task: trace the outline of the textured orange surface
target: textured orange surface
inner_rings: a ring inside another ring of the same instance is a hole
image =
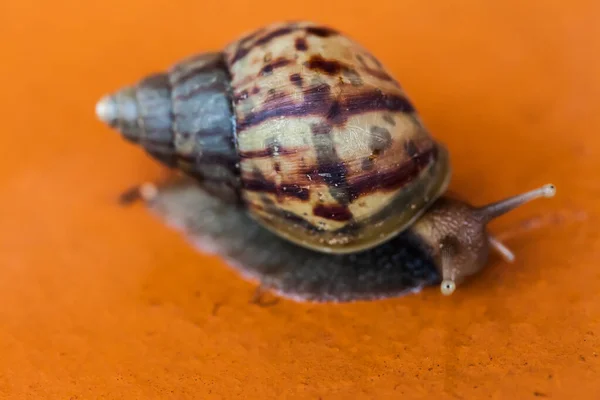
[[[0,5],[0,112],[2,116],[0,198],[0,397],[10,399],[219,399],[252,398],[260,399],[507,398],[600,399],[600,232],[597,221],[600,216],[600,112],[600,4],[596,1],[368,1],[216,1],[102,1],[98,2],[3,0]],[[160,175],[160,167],[94,119],[94,102],[103,94],[194,52],[218,48],[244,31],[275,20],[307,18],[335,25],[374,51],[409,92],[431,130],[450,147],[455,169],[452,190],[479,204],[551,182],[559,189],[553,200],[539,200],[495,222],[491,229],[509,236],[506,242],[518,256],[511,266],[494,257],[488,269],[450,297],[441,297],[436,287],[413,296],[370,303],[312,305],[282,301],[266,309],[248,303],[256,286],[239,278],[218,259],[194,252],[182,238],[138,206],[123,209],[115,201],[122,189]]]

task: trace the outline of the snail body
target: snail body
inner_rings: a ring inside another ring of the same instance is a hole
[[[450,159],[446,148],[430,134],[403,89],[375,56],[347,36],[331,28],[310,21],[275,23],[249,33],[227,45],[222,51],[201,53],[177,63],[164,72],[153,74],[100,100],[97,106],[97,116],[163,164],[183,172],[215,201],[251,217],[252,221],[272,234],[271,239],[289,245],[288,253],[308,252],[318,258],[349,257],[367,254],[373,255],[400,237],[411,239],[398,244],[398,255],[408,246],[416,248],[423,257],[431,260],[442,279],[442,292],[451,293],[457,284],[484,267],[491,246],[506,255],[511,253],[486,232],[485,226],[488,221],[531,199],[554,194],[554,187],[548,186],[484,207],[475,207],[444,195],[451,177]],[[181,208],[165,187],[165,214],[177,214]],[[405,282],[401,291],[419,286],[423,283]],[[406,268],[401,256],[396,257],[394,268]],[[285,268],[294,269],[294,263],[287,259]],[[373,268],[381,268],[380,262],[372,261]]]

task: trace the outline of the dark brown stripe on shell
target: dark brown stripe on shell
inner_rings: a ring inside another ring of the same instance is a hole
[[[310,232],[317,233],[323,230],[321,229],[311,223],[300,216],[286,210],[282,210],[276,213],[285,219],[290,222],[298,225]]]
[[[244,190],[255,192],[259,192],[276,194],[277,192],[276,184],[274,182],[264,179],[260,179],[243,179],[243,183],[242,186]]]
[[[366,67],[364,70],[367,73],[381,80],[386,81],[394,81],[394,79],[386,72],[382,70],[379,70]]]
[[[346,122],[347,116],[343,115],[341,107],[340,102],[336,100],[331,105],[326,115],[327,120],[332,123],[335,124],[342,124]]]
[[[274,69],[282,67],[290,64],[293,61],[280,57],[274,61],[264,66],[263,67],[259,73],[260,76],[268,75],[272,73]]]
[[[311,177],[312,180],[317,182],[321,181],[327,184],[329,191],[334,199],[335,199],[341,204],[349,204],[358,198],[359,194],[355,193],[351,185],[347,182],[346,178],[348,174],[346,165],[336,154],[335,157],[329,156],[323,150],[317,167],[310,168],[306,171],[306,175]],[[332,161],[327,157],[333,157]]]
[[[291,223],[299,226],[311,233],[317,234],[323,230],[321,229],[311,223],[300,216],[286,210],[280,208],[266,196],[264,196],[261,198],[263,205],[258,204],[254,203],[250,203],[249,208],[264,212],[268,214],[287,221]]]
[[[255,39],[260,35],[265,32],[266,28],[264,27],[259,29],[258,29],[248,33],[248,34],[238,40],[238,44],[240,45],[244,45],[249,42],[253,41]]]
[[[257,39],[252,42],[249,40],[244,41],[243,43],[240,41],[237,49],[230,61],[231,64],[233,64],[245,57],[252,49],[256,47],[265,45],[275,38],[289,34],[297,29],[295,26],[285,26],[275,30],[260,37],[256,38],[258,34],[254,35],[253,39]]]
[[[347,206],[334,204],[332,205],[317,204],[313,209],[313,214],[316,216],[327,219],[341,222],[350,220],[354,217]]]
[[[289,78],[292,83],[298,87],[302,87],[303,82],[303,78],[302,77],[299,73],[297,73],[290,75],[290,78]]]
[[[281,91],[279,92],[272,88],[273,89],[269,89],[268,93],[265,99],[265,102],[268,102],[275,103],[279,101],[285,101],[285,98],[290,96],[290,95],[286,93]]]
[[[331,131],[333,127],[329,124],[325,123],[320,123],[316,124],[312,124],[311,126],[311,130],[313,134],[321,135],[326,134],[330,134]]]
[[[364,92],[359,94],[359,95],[348,97],[344,103],[345,108],[349,108],[346,112],[350,115],[361,113],[361,112],[382,110],[398,112],[414,113],[415,109],[411,103],[406,97],[398,95],[386,94],[380,90],[376,90],[371,92]]]
[[[400,86],[397,81],[384,70],[382,64],[377,58],[370,54],[366,54],[372,61],[376,66],[378,68],[373,68],[367,64],[363,56],[357,53],[356,58],[362,66],[362,70],[366,73],[379,79],[385,81],[394,82],[395,86]]]
[[[331,59],[326,59],[319,55],[313,55],[309,60],[304,63],[306,67],[312,70],[319,71],[326,74],[331,75],[335,75],[339,74],[342,70],[350,70],[350,68],[343,63],[339,61]]]
[[[237,62],[243,58],[250,52],[251,48],[252,47],[246,47],[242,45],[239,45],[236,50],[236,51],[233,55],[229,61],[230,64],[233,64]]]
[[[199,65],[190,69],[189,66],[200,59],[206,59],[213,54],[210,53],[200,53],[195,56],[176,64],[170,69],[169,74],[171,78],[171,85],[174,86],[180,85],[188,79],[204,72],[209,72],[217,70],[221,70],[225,71],[227,67],[226,66],[225,61],[220,53],[214,55],[213,59]]]
[[[304,101],[296,103],[289,96],[276,101],[265,101],[264,106],[258,111],[248,113],[245,118],[237,122],[240,133],[249,128],[275,117],[298,117],[310,115],[325,115],[332,124],[343,124],[351,116],[367,112],[378,111],[402,112],[413,113],[415,109],[409,100],[405,97],[397,95],[385,94],[380,90],[375,90],[344,97],[341,103],[331,98],[331,88],[326,83],[304,90]]]
[[[238,121],[238,127],[240,132],[250,127],[263,122],[271,118],[286,116],[302,116],[314,113],[322,112],[322,105],[326,103],[330,103],[330,95],[331,89],[328,84],[323,84],[309,88],[304,91],[304,102],[296,103],[289,97],[280,102],[279,101],[273,102],[266,101],[262,109],[256,112],[251,112],[247,114],[245,118]]]
[[[295,40],[295,46],[296,50],[301,51],[306,51],[308,48],[308,44],[306,40],[304,38],[300,37]]]
[[[258,150],[252,150],[240,151],[239,154],[240,158],[247,159],[259,158],[270,157],[273,155],[273,149],[269,147]],[[284,148],[282,147],[278,149],[277,154],[282,156],[291,155],[297,154],[299,152],[303,152],[307,150],[302,148]]]
[[[302,201],[307,201],[310,196],[310,190],[297,184],[282,184],[278,185],[274,182],[264,179],[255,178],[253,179],[243,179],[243,188],[248,191],[255,192],[269,193],[281,198],[286,197],[290,197],[298,199]]]
[[[280,190],[277,195],[291,196],[301,200],[305,201],[309,200],[310,196],[310,191],[308,188],[302,187],[296,184],[281,184],[279,186]]]
[[[346,178],[348,174],[345,163],[338,155],[335,146],[331,133],[332,127],[326,124],[314,124],[310,127],[313,133],[312,139],[317,158],[317,167],[312,173],[318,175],[327,185],[330,193],[335,200],[341,205],[346,205],[350,203],[351,199],[347,189],[348,185]]]
[[[379,191],[386,191],[397,190],[413,180],[419,175],[424,168],[437,158],[437,148],[435,146],[422,152],[407,162],[402,164],[395,168],[387,170],[377,169],[371,173],[365,174],[354,180],[350,183],[349,191],[357,197],[367,194]]]
[[[339,34],[338,33],[338,31],[328,27],[323,26],[321,27],[310,27],[306,28],[306,32],[311,35],[313,35],[324,38],[328,37]]]
[[[233,64],[245,57],[252,49],[258,46],[266,46],[271,41],[277,38],[297,31],[304,30],[307,34],[322,37],[328,37],[339,33],[338,32],[328,27],[302,27],[295,24],[287,25],[268,33],[263,36],[259,37],[258,32],[250,35],[238,42],[238,46],[235,52],[229,62]]]
[[[269,33],[263,36],[258,39],[253,43],[253,47],[265,45],[274,39],[291,33],[298,29],[297,27],[293,26],[284,26]]]

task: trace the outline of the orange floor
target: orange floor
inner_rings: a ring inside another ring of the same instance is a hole
[[[0,399],[410,399],[415,398],[456,399],[600,398],[600,202],[600,112],[600,4],[596,1],[541,1],[465,2],[398,0],[352,2],[311,0],[293,3],[269,1],[193,1],[161,2],[104,0],[100,2],[4,0],[0,6],[0,111],[2,118],[0,192]],[[495,222],[491,229],[502,234],[518,259],[512,266],[494,258],[488,269],[449,298],[433,288],[413,296],[376,302],[335,305],[298,304],[285,300],[265,309],[248,303],[256,286],[239,278],[217,258],[201,254],[139,206],[124,209],[115,202],[121,190],[161,174],[156,164],[94,119],[94,102],[103,94],[193,52],[216,49],[243,32],[279,19],[314,19],[340,28],[374,51],[409,92],[431,130],[451,148],[455,171],[452,190],[480,204],[552,181],[559,189],[555,199],[538,201]]]

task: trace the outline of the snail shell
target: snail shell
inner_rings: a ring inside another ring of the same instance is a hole
[[[250,33],[226,46],[222,52],[203,53],[180,62],[165,73],[151,76],[117,95],[117,110],[134,98],[138,108],[130,113],[139,117],[119,126],[125,136],[140,143],[151,154],[166,163],[188,172],[204,182],[207,188],[224,199],[241,202],[255,219],[270,230],[295,243],[322,252],[345,253],[368,249],[388,240],[411,225],[445,190],[451,176],[447,150],[429,134],[403,89],[376,57],[350,38],[332,29],[310,22],[275,23]],[[113,115],[111,121],[127,119]]]
[[[252,215],[267,227],[293,241],[312,248],[336,252],[351,252],[373,247],[405,229],[446,189],[450,174],[447,151],[429,135],[403,90],[373,55],[354,41],[332,29],[305,22],[293,24],[277,23],[235,42],[225,49],[225,59],[231,75],[243,198]]]
[[[209,206],[210,201],[190,185],[155,190],[165,220],[184,222],[189,237],[196,237],[200,220],[189,217],[193,214],[209,215],[226,204],[231,213],[219,212],[205,227],[221,245],[224,254],[247,264],[242,270],[287,292],[312,298],[355,298],[390,295],[418,288],[434,279],[432,264],[441,276],[441,291],[452,294],[457,284],[481,270],[487,264],[489,249],[495,249],[509,261],[515,256],[486,230],[487,222],[533,199],[554,196],[555,188],[549,185],[480,207],[444,195],[452,173],[447,149],[430,135],[401,86],[372,54],[350,38],[330,28],[306,21],[273,24],[249,33],[219,51],[197,54],[98,101],[97,116],[165,165],[183,171],[217,202]],[[241,237],[259,255],[243,258],[225,239],[238,243]],[[244,235],[244,227],[253,232],[257,225],[276,235],[277,241],[264,234]],[[257,222],[256,226],[236,221],[242,212]]]

